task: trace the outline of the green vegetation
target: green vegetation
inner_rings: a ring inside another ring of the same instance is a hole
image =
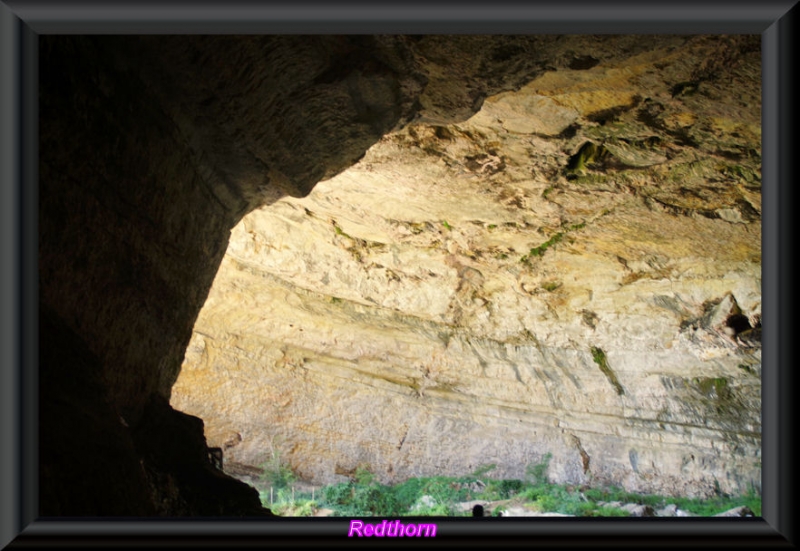
[[[667,504],[675,504],[679,509],[698,516],[711,516],[739,506],[747,506],[757,516],[761,516],[761,497],[752,492],[736,497],[722,495],[709,499],[687,498],[683,497],[671,498],[655,495],[644,495],[631,493],[619,488],[611,486],[606,488],[589,489],[584,492],[587,498],[593,501],[636,503],[659,508],[663,507]]]
[[[754,371],[749,365],[745,364],[739,364],[737,367],[750,374],[754,374],[755,373]]]
[[[756,170],[747,166],[737,165],[726,165],[722,167],[722,172],[729,177],[736,180],[743,180],[748,183],[752,184],[754,183],[760,185],[761,179],[761,174]]]
[[[548,452],[543,457],[541,462],[535,464],[531,464],[526,467],[526,478],[535,486],[540,486],[548,483],[547,472],[549,468],[549,464],[552,458],[552,454]]]
[[[563,233],[559,233],[561,232],[555,234],[548,240],[543,244],[531,249],[528,256],[542,256],[547,249],[552,246],[560,242],[563,237]]]
[[[272,487],[277,490],[282,490],[291,486],[297,479],[293,471],[281,459],[279,451],[273,450],[270,459],[261,465],[262,473],[260,477],[260,485],[265,486]]]
[[[727,396],[729,392],[727,379],[723,377],[711,378],[706,377],[704,378],[695,378],[693,381],[704,395],[711,397],[723,398]]]
[[[521,258],[521,262],[525,263],[529,263],[531,258],[535,257],[539,257],[543,256],[546,250],[554,245],[558,243],[562,240],[564,234],[560,232],[553,235],[552,237],[542,244],[538,246],[531,249],[529,253]]]
[[[592,356],[594,361],[615,389],[618,395],[624,395],[624,389],[618,380],[615,374],[608,365],[604,351],[597,347],[592,347],[591,350]]]
[[[568,170],[575,172],[586,170],[586,165],[590,164],[594,162],[598,152],[597,146],[592,142],[585,142],[576,154],[571,157],[568,163]]]
[[[290,469],[282,465],[276,455],[265,466],[265,480],[272,480],[283,486],[260,492],[263,504],[281,516],[313,516],[318,509],[325,508],[332,510],[334,516],[380,516],[389,517],[412,516],[471,516],[471,507],[458,504],[476,500],[486,502],[488,515],[497,516],[508,507],[521,507],[542,512],[552,512],[585,517],[603,517],[628,516],[628,511],[609,504],[615,502],[648,505],[658,510],[672,503],[681,510],[700,516],[711,516],[742,505],[747,506],[757,516],[761,516],[761,497],[753,493],[737,497],[720,494],[710,499],[695,499],[636,494],[615,487],[587,488],[551,483],[548,478],[548,469],[552,456],[548,453],[537,463],[527,465],[525,480],[492,478],[488,475],[497,467],[493,464],[483,465],[470,474],[462,477],[446,477],[442,476],[411,478],[395,486],[382,485],[371,472],[363,468],[357,469],[349,481],[323,487],[315,492],[296,492],[290,487],[295,478]]]
[[[556,290],[562,286],[562,283],[558,281],[550,281],[543,283],[541,286],[542,289],[548,292],[552,292]]]
[[[325,487],[321,492],[323,505],[333,509],[338,516],[344,516],[367,515],[374,516],[378,515],[399,516],[404,510],[391,488],[375,481],[374,475],[363,469],[356,470],[354,480]]]
[[[337,235],[348,238],[353,239],[348,234],[344,232],[338,224],[334,221],[333,224],[334,230]]]
[[[579,223],[567,226],[564,228],[565,232],[558,232],[554,234],[546,241],[540,245],[531,249],[528,254],[521,257],[520,261],[524,264],[530,264],[530,259],[543,256],[548,249],[562,241],[566,233],[580,230],[586,227],[586,223]]]
[[[442,220],[442,225],[448,230],[452,230],[452,228],[450,225],[446,220]]]
[[[281,491],[272,506],[269,505],[270,496],[261,494],[262,503],[269,508],[277,515],[291,517],[308,517],[313,516],[318,507],[318,503],[307,495],[300,497],[293,498],[291,495]]]

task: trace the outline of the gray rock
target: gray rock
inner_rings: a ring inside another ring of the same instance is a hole
[[[717,517],[755,517],[754,513],[746,506],[740,506],[715,515],[713,516]]]
[[[661,517],[675,517],[677,514],[678,508],[677,510],[677,505],[673,504],[669,504],[663,508],[656,511],[656,516]]]
[[[622,506],[621,509],[629,512],[631,517],[651,517],[656,516],[654,509],[648,505],[643,505],[630,503]]]
[[[432,496],[428,495],[423,495],[415,502],[411,509],[413,511],[422,509],[435,507],[438,503]]]

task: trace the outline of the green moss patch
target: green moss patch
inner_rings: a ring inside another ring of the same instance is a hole
[[[625,393],[624,389],[618,380],[614,372],[612,371],[607,362],[606,356],[603,350],[598,347],[592,347],[591,351],[594,362],[598,365],[600,369],[615,389],[618,395],[624,395]]]

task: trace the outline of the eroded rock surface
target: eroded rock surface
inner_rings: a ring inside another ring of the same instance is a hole
[[[285,198],[251,212],[232,231],[228,249],[194,330],[171,400],[173,407],[204,418],[208,444],[224,448],[226,460],[257,467],[277,451],[303,477],[328,484],[365,466],[389,483],[417,475],[461,475],[495,462],[497,476],[522,478],[526,468],[551,453],[551,479],[571,483],[613,483],[631,490],[698,496],[760,489],[761,300],[760,79],[758,42],[747,38],[669,37],[627,43],[584,37],[574,42],[553,40],[551,62],[538,65],[525,84],[490,97],[469,120],[447,121],[421,96],[427,116],[385,136],[353,167],[317,185],[306,198]],[[447,87],[439,102],[466,105],[443,68],[428,72],[428,88]],[[428,37],[415,47],[420,55],[434,50],[440,39]],[[462,73],[467,58],[458,57],[447,70]],[[532,45],[515,42],[516,56]]]

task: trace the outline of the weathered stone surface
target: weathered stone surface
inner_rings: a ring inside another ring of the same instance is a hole
[[[751,517],[755,516],[753,512],[746,506],[740,506],[721,513],[714,516],[719,517]]]
[[[553,72],[572,71],[613,82],[612,69],[632,58],[674,49],[676,70],[662,78],[660,70],[635,74],[639,88],[649,89],[649,79],[668,84],[675,93],[641,100],[616,142],[603,136],[609,106],[637,100],[611,85],[593,107],[587,90],[544,80],[530,106],[549,105],[549,113],[534,125],[508,123],[510,131],[530,131],[531,167],[560,166],[591,142],[552,196],[571,211],[597,212],[597,202],[615,210],[620,197],[634,194],[664,217],[697,215],[671,249],[653,248],[640,232],[656,235],[670,227],[650,224],[622,206],[588,231],[601,232],[599,255],[621,254],[642,286],[695,263],[677,260],[717,250],[699,239],[730,233],[729,226],[757,232],[760,203],[758,164],[750,148],[759,123],[745,107],[733,118],[725,109],[701,116],[709,92],[719,96],[718,105],[750,104],[754,90],[739,83],[752,68],[748,37],[465,37],[340,37],[42,36],[40,41],[38,266],[39,270],[41,407],[42,515],[264,514],[253,493],[205,468],[201,426],[166,407],[197,318],[228,245],[229,232],[247,212],[284,197],[306,195],[320,179],[332,177],[359,159],[382,136],[413,122],[462,123],[479,109],[485,96],[518,89]],[[445,343],[426,333],[447,323],[465,323],[452,345],[466,347],[465,335],[484,335],[474,345],[489,356],[548,311],[549,301],[536,300],[522,320],[499,324],[472,298],[485,299],[518,276],[487,276],[463,254],[470,245],[461,220],[452,219],[453,234],[426,229],[416,237],[423,247],[446,249],[431,256],[409,245],[399,260],[374,257],[396,272],[411,259],[430,258],[430,271],[442,280],[431,286],[422,268],[402,295],[384,292],[391,275],[377,267],[369,278],[362,263],[349,266],[363,290],[332,277],[331,289],[347,308],[363,310],[364,325],[386,309],[383,323],[406,335],[404,298],[415,296],[421,324],[408,344],[437,366]],[[731,293],[745,316],[755,315],[754,298],[739,267],[751,250],[735,239],[728,255],[696,277],[716,281],[717,288],[689,295],[687,307],[662,288],[667,305],[701,319],[706,311],[696,305]],[[465,127],[451,154],[437,165],[443,174],[459,169],[481,181],[504,164],[479,138],[482,129]],[[481,246],[528,248],[549,239],[560,225],[558,205],[527,213],[530,229],[542,227],[535,235],[504,226]],[[421,221],[441,223],[444,209],[429,206],[451,192],[427,181],[404,200],[419,213],[396,227],[413,235]],[[552,175],[534,175],[521,164],[493,219],[521,224],[519,217],[502,218],[510,203],[527,201]],[[398,373],[397,404],[435,396],[418,363]],[[559,342],[562,329],[544,325],[545,350],[569,350],[566,357],[581,359],[593,379],[607,380],[589,361],[586,349]],[[661,164],[641,146],[654,134],[679,139],[681,162]],[[740,394],[745,378],[719,383],[716,367],[698,385],[706,401]],[[597,119],[567,149],[548,140],[573,114]],[[407,139],[424,161],[424,141],[437,148],[449,147],[434,127],[418,127],[430,137],[400,131],[384,140]],[[608,361],[627,393],[626,358],[601,339],[591,344],[606,349]],[[360,239],[372,238],[370,226],[337,214],[341,231]],[[365,256],[366,244],[339,234],[332,249]],[[628,175],[628,192],[620,194],[596,165]],[[284,288],[288,298],[306,288],[312,296],[331,297],[299,280]],[[517,286],[534,293],[546,281],[538,270]],[[726,366],[728,350],[703,328],[695,338],[708,338]],[[660,174],[659,186],[628,171],[639,165]],[[489,375],[508,372],[508,360],[487,362]],[[564,251],[566,241],[552,249],[559,262],[577,262]],[[276,411],[288,396],[278,395],[260,407]],[[382,368],[378,359],[364,369],[367,382]],[[302,360],[303,354],[287,347],[286,366]],[[744,373],[757,378],[758,361],[746,361]],[[614,319],[598,317],[597,324],[605,336]],[[679,56],[681,47],[696,48],[703,56]],[[641,254],[625,256],[628,245],[640,242]],[[518,387],[505,387],[506,399],[518,400]],[[208,487],[226,496],[209,504]],[[501,288],[497,307],[514,298]],[[468,373],[483,372],[479,364],[467,364]],[[484,206],[473,197],[465,197],[475,210]],[[398,412],[375,410],[376,420]],[[757,334],[734,337],[753,344]],[[646,334],[657,324],[646,322],[639,329]],[[508,357],[528,353],[524,343]],[[563,284],[567,297],[578,284]],[[406,395],[416,383],[421,396]],[[185,468],[199,476],[181,477]],[[393,186],[392,174],[380,181]],[[553,158],[548,166],[536,156]],[[552,305],[560,316],[566,306]]]
[[[749,42],[681,38],[608,60],[544,71],[519,89],[488,98],[480,111],[467,121],[445,125],[415,124],[382,138],[354,167],[320,184],[304,199],[287,198],[248,214],[232,231],[229,247],[197,323],[171,398],[173,406],[206,420],[206,439],[238,463],[258,465],[277,449],[300,476],[331,483],[363,466],[392,482],[414,475],[466,474],[485,464],[497,463],[496,476],[518,477],[551,452],[550,478],[571,483],[614,483],[632,490],[688,495],[746,491],[760,485],[760,342],[750,331],[760,331],[761,290],[759,53]]]
[[[663,517],[673,517],[677,516],[677,512],[678,510],[677,505],[673,504],[668,504],[663,508],[656,511],[656,516]]]
[[[632,503],[623,505],[620,509],[627,511],[631,517],[652,517],[657,515],[651,506],[647,505],[635,504]]]

